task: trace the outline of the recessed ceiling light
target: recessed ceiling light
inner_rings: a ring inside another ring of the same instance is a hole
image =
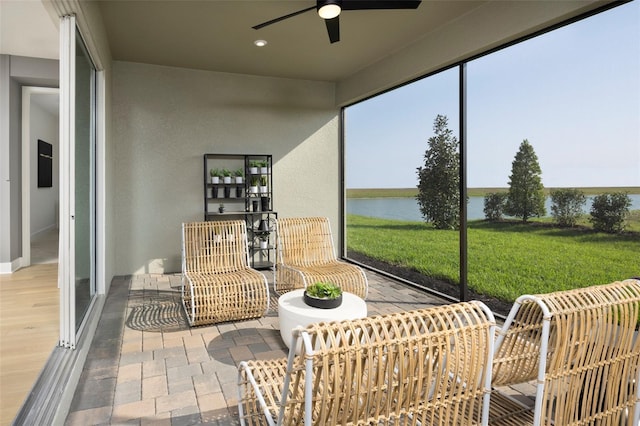
[[[259,47],[263,47],[268,44],[266,40],[262,40],[260,39],[261,40],[256,40],[255,39],[254,44]]]

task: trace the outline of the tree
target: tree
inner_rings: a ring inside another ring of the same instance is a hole
[[[594,230],[610,233],[619,233],[623,231],[625,227],[625,221],[629,213],[629,209],[632,203],[630,197],[625,193],[619,191],[614,193],[607,193],[595,196],[593,200],[590,213],[591,215],[590,222],[593,224]]]
[[[504,212],[505,203],[507,198],[507,193],[500,192],[498,193],[487,193],[484,198],[484,207],[483,211],[486,219],[492,221],[496,221],[501,220]]]
[[[530,218],[536,216],[538,217],[546,215],[544,188],[541,178],[541,169],[532,145],[525,139],[521,144],[512,164],[511,176],[509,178],[509,189],[505,209],[505,213],[511,216],[520,217],[524,223]]]
[[[416,197],[422,214],[426,221],[432,222],[436,229],[458,229],[460,221],[459,205],[460,201],[460,193],[459,189],[460,179],[460,161],[458,153],[458,141],[449,128],[447,116],[437,115],[434,121],[434,136],[428,139],[428,147],[424,155],[424,166],[418,167],[417,172],[419,181],[418,186],[419,193]]]
[[[550,192],[552,202],[551,211],[553,217],[558,225],[571,227],[575,225],[578,219],[582,213],[582,209],[586,201],[586,197],[584,193],[577,189],[557,189]]]

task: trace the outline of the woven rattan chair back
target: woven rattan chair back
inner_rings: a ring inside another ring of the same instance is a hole
[[[638,384],[640,357],[640,339],[637,334],[640,321],[640,280],[628,280],[609,284],[533,296],[522,296],[516,302],[497,339],[493,373],[493,386],[511,385],[537,379],[537,390],[533,424],[556,425],[621,425],[638,426],[640,395]],[[496,414],[494,423],[500,425],[525,424],[511,408]]]
[[[227,321],[254,318],[264,315],[268,309],[269,301],[268,284],[264,275],[249,267],[246,225],[244,221],[207,221],[182,224],[182,302],[191,326],[203,325]]]
[[[302,266],[312,266],[320,264],[324,264],[336,260],[336,256],[329,221],[327,217],[297,217],[293,218],[282,218],[278,220],[279,255],[282,263],[289,265]]]
[[[328,281],[338,285],[344,290],[365,299],[368,293],[368,283],[367,278],[363,270],[357,266],[337,259],[329,221],[327,217],[296,217],[277,219],[278,259],[276,266],[276,273],[275,288],[278,293],[282,293],[297,289],[301,289],[318,281]]]
[[[207,221],[205,222],[195,222],[183,224],[183,243],[184,247],[183,264],[183,272],[207,274],[222,274],[248,268],[248,252],[246,230],[246,225],[244,221]]]
[[[316,324],[296,329],[297,339],[291,347],[296,348],[301,342],[304,354],[299,357],[292,348],[285,371],[284,364],[253,361],[240,366],[241,400],[239,406],[243,424],[262,424],[264,414],[261,400],[267,404],[266,415],[278,420],[276,424],[289,425],[421,424],[426,425],[465,425],[486,424],[495,326],[491,312],[481,302],[467,302],[414,311],[340,322]],[[273,393],[282,393],[274,399]]]

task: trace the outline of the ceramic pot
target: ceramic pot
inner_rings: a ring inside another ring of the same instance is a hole
[[[270,211],[270,198],[268,197],[261,197],[261,210],[264,211]]]
[[[308,295],[306,291],[304,291],[303,298],[304,302],[309,306],[322,309],[332,309],[336,308],[340,306],[342,302],[342,293],[338,298],[332,299],[324,299],[318,298]]]

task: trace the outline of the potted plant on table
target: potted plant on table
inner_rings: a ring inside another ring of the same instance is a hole
[[[304,292],[303,299],[306,304],[313,307],[324,309],[330,309],[339,307],[342,302],[342,289],[336,284],[328,282],[317,282],[308,286],[307,286]]]

